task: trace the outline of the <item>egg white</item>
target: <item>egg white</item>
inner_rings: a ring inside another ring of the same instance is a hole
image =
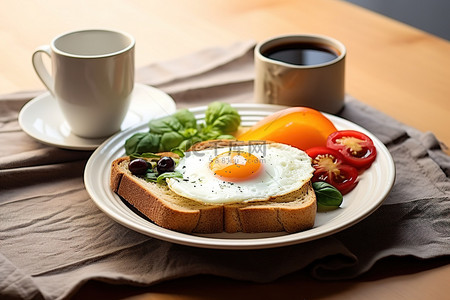
[[[229,151],[231,148],[224,148],[205,150],[193,152],[186,152],[186,156],[181,159],[175,170],[183,174],[183,178],[170,178],[166,180],[170,189],[177,194],[203,203],[215,204],[258,201],[262,201],[274,197],[283,195],[299,189],[312,177],[314,170],[311,164],[311,160],[306,153],[296,148],[284,144],[272,143],[263,145],[241,146],[240,150],[248,152],[256,156],[260,161],[263,169],[257,176],[248,180],[236,182],[228,182],[216,177],[210,169],[209,164],[218,154]]]

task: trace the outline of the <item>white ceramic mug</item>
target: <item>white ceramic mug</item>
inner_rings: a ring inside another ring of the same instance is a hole
[[[108,136],[118,131],[127,113],[134,84],[134,74],[135,70],[134,57],[135,39],[128,34],[115,31],[92,29],[65,33],[53,39],[50,45],[41,46],[33,53],[32,60],[35,71],[57,102],[65,118],[73,133],[84,138],[98,138]],[[43,54],[50,56],[52,69],[51,75],[45,66],[42,59]]]
[[[345,65],[346,49],[344,45],[336,40],[325,36],[300,34],[298,35],[285,35],[272,38],[257,44],[255,51],[255,70],[256,74],[254,88],[255,102],[295,106],[305,106],[333,114],[338,113],[344,105],[345,89]]]

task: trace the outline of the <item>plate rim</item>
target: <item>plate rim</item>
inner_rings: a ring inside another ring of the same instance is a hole
[[[387,185],[376,201],[367,209],[356,217],[338,227],[323,231],[309,236],[302,236],[307,231],[270,237],[255,238],[249,239],[229,239],[217,238],[210,236],[182,233],[163,228],[137,215],[128,208],[129,212],[148,223],[149,227],[156,227],[156,231],[152,228],[148,228],[137,223],[130,225],[130,220],[107,207],[97,198],[97,193],[94,186],[91,185],[88,172],[100,157],[102,157],[101,152],[108,148],[117,139],[123,140],[126,136],[144,129],[149,121],[140,123],[112,136],[96,149],[87,162],[84,174],[84,180],[87,191],[98,208],[115,221],[131,229],[151,237],[174,243],[201,248],[235,250],[263,249],[279,247],[302,243],[318,239],[337,233],[354,225],[366,218],[380,207],[393,187],[396,175],[394,162],[390,153],[386,146],[373,134],[361,126],[343,118],[325,113],[322,113],[334,123],[337,121],[361,131],[367,134],[376,143],[378,155],[387,161],[388,172],[387,177]],[[273,113],[288,106],[266,104],[248,103],[230,104],[237,109],[241,114],[244,109],[262,109]],[[189,108],[192,112],[197,113],[204,111],[207,105]],[[118,196],[114,194],[117,202]],[[107,176],[109,179],[109,172]]]

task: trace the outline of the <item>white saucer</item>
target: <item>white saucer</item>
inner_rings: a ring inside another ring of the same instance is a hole
[[[95,150],[106,138],[94,139],[82,138],[72,134],[69,126],[65,121],[56,101],[48,92],[47,92],[29,101],[21,110],[19,114],[19,123],[24,132],[42,143],[61,148],[79,150]],[[132,94],[132,98],[128,112],[121,126],[121,131],[139,123],[155,118],[171,114],[176,111],[176,104],[170,96],[158,89],[148,86],[136,83]]]

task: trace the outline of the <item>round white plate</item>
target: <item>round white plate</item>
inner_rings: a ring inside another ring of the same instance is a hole
[[[23,131],[35,139],[45,144],[62,148],[78,150],[95,150],[106,138],[95,139],[83,138],[77,136],[71,133],[71,129],[64,119],[56,101],[49,92],[47,92],[29,101],[21,110],[19,114],[19,123]],[[164,116],[173,113],[176,109],[175,103],[171,97],[162,91],[152,87],[136,83],[132,94],[132,98],[128,112],[121,126],[122,131],[132,126],[154,118]]]
[[[373,141],[377,149],[377,158],[370,168],[360,176],[360,181],[356,188],[345,196],[342,206],[334,211],[317,213],[315,224],[312,229],[292,234],[282,233],[267,233],[255,234],[247,233],[189,234],[177,232],[162,228],[133,212],[116,194],[111,191],[109,184],[111,162],[115,159],[125,155],[124,145],[125,140],[137,132],[147,131],[147,123],[133,127],[112,137],[99,147],[91,156],[86,166],[84,177],[86,189],[99,208],[116,221],[134,230],[155,238],[181,244],[198,247],[222,249],[255,249],[277,247],[309,241],[330,235],[353,225],[365,218],[378,208],[388,194],[394,182],[395,176],[395,169],[393,160],[387,148],[372,134],[356,124],[332,115],[325,114],[335,125],[339,129],[352,129],[366,133]],[[239,112],[242,118],[242,126],[249,126],[261,119],[285,107],[272,105],[250,104],[235,104],[234,106]],[[206,106],[190,109],[199,120],[203,120]]]

